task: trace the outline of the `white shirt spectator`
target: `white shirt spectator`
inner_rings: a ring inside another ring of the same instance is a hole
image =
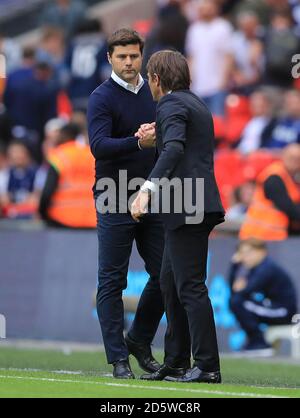
[[[9,177],[9,173],[8,170],[4,169],[2,170],[0,170],[0,196],[5,194],[7,193]]]
[[[261,137],[264,130],[270,121],[270,118],[263,116],[257,116],[250,120],[246,126],[243,132],[241,141],[238,147],[239,151],[244,154],[247,154],[257,150],[260,148],[261,141]]]
[[[192,24],[188,30],[186,42],[186,53],[192,60],[191,76],[192,76],[192,89],[198,96],[211,96],[223,90],[225,63],[225,56],[232,52],[232,40],[233,28],[224,18],[216,18],[210,22],[198,21]]]
[[[248,80],[254,79],[257,75],[257,70],[262,71],[263,67],[263,58],[258,63],[258,68],[254,67],[251,61],[251,55],[252,41],[246,38],[246,37],[241,31],[236,31],[233,35],[233,43],[232,41],[234,59],[239,69],[245,76]]]

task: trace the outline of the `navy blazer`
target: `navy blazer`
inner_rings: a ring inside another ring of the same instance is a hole
[[[161,202],[168,193],[168,189],[160,188],[160,210],[165,226],[170,229],[174,229],[186,223],[200,223],[206,214],[215,213],[219,219],[216,223],[223,222],[224,212],[214,174],[214,131],[212,115],[202,100],[189,90],[179,90],[166,95],[158,101],[156,120],[156,126],[157,146],[159,157],[157,162],[149,177],[150,180],[156,182],[154,179],[168,178],[169,180],[180,179],[182,187],[181,191],[177,188],[171,188],[170,199],[170,213],[163,213]],[[180,144],[179,151],[176,157],[168,155],[168,143]],[[200,201],[197,195],[197,179],[204,179],[204,194]],[[182,194],[178,200],[182,199],[182,209],[180,213],[174,204],[174,195]],[[190,204],[196,206],[196,210],[192,213],[184,204],[183,199],[186,194],[186,199],[191,200]],[[185,178],[189,180],[184,183]]]

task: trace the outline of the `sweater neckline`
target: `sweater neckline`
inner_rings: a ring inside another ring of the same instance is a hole
[[[110,77],[109,80],[113,86],[117,87],[119,89],[125,93],[138,97],[140,93],[141,92],[142,92],[146,84],[146,80],[143,81],[145,81],[143,85],[137,93],[131,92],[131,91],[126,89],[120,85]]]

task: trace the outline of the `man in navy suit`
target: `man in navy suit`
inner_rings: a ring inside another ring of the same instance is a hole
[[[163,366],[157,371],[141,378],[148,380],[174,380],[182,382],[198,382],[221,383],[221,377],[217,341],[212,308],[205,283],[208,246],[208,237],[214,226],[224,220],[224,213],[214,175],[213,155],[214,151],[214,136],[212,116],[204,103],[190,91],[190,74],[186,59],[177,51],[160,51],[152,56],[147,65],[149,84],[154,100],[158,101],[156,120],[156,138],[159,158],[147,181],[143,185],[131,208],[131,214],[136,221],[142,220],[146,213],[149,200],[156,201],[159,195],[159,208],[165,228],[165,246],[161,274],[161,285],[168,323],[165,339],[165,357]],[[149,125],[140,127],[137,135],[144,140],[153,133],[153,128]],[[178,181],[174,192],[167,180]],[[190,370],[190,354],[192,350],[194,365]]]

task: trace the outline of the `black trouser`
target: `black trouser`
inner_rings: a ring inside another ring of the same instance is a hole
[[[130,214],[103,214],[97,213],[97,227],[99,246],[99,265],[97,301],[97,308],[108,364],[128,357],[128,351],[123,337],[124,325],[124,310],[122,298],[122,292],[127,286],[127,275],[130,255],[132,250],[133,241],[136,240],[137,249],[145,264],[145,268],[150,277],[141,295],[135,317],[129,335],[138,342],[151,344],[164,311],[159,281],[159,277],[164,243],[164,233],[162,223],[157,215],[146,215],[139,224],[133,220]]]
[[[195,364],[203,371],[216,371],[220,369],[216,333],[213,312],[206,285],[205,286],[208,248],[208,237],[216,222],[204,221],[198,225],[185,225],[175,230],[167,230],[165,237],[165,247],[161,275],[161,287],[163,295],[168,323],[165,338],[165,363],[174,367],[190,367],[191,350]]]
[[[230,302],[230,308],[235,315],[242,329],[246,332],[249,342],[259,344],[265,342],[262,330],[260,328],[260,324],[277,325],[282,325],[291,323],[291,320],[295,312],[295,309],[289,309],[282,303],[264,300],[260,303],[249,298],[249,296],[238,293],[234,293],[231,297]]]

